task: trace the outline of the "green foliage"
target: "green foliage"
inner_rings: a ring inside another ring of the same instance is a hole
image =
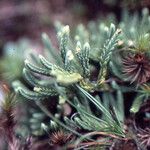
[[[144,101],[148,100],[150,95],[150,88],[149,84],[145,84],[141,86],[138,91],[138,94],[134,100],[130,110],[132,113],[137,113],[139,111],[140,107]]]
[[[127,39],[124,41],[127,45],[132,46],[132,44],[131,42],[135,43],[133,42],[138,39],[140,38],[138,37],[144,34],[149,32],[149,22],[150,24],[149,10],[146,8],[145,7],[142,11],[142,15],[140,16],[136,11],[135,13],[131,15],[128,10],[124,10],[122,17],[122,19],[120,23],[119,24],[120,27],[123,31],[123,38]]]
[[[27,54],[25,54],[25,51],[29,49],[30,45],[29,41],[25,39],[21,39],[23,40],[18,41],[18,43],[8,42],[4,47],[4,55],[2,59],[0,61],[0,74],[2,75],[3,79],[7,81],[7,82],[11,84],[11,82],[17,79],[21,79],[22,75],[23,62]]]
[[[109,110],[109,106],[110,108],[112,102],[104,107],[100,100],[98,100],[85,91],[84,89],[92,89],[96,88],[101,84],[98,80],[105,82],[105,77],[99,76],[97,82],[92,81],[90,59],[92,59],[90,54],[92,49],[86,39],[88,39],[88,36],[82,38],[81,30],[82,30],[88,34],[85,28],[80,25],[77,30],[76,43],[72,48],[70,46],[73,42],[69,35],[69,26],[62,26],[58,30],[58,40],[60,44],[60,56],[62,57],[57,57],[53,50],[55,50],[52,45],[46,34],[42,34],[42,39],[46,49],[46,53],[50,55],[46,58],[40,54],[38,58],[33,59],[32,63],[25,59],[25,67],[23,70],[23,74],[25,79],[33,89],[33,91],[31,91],[19,82],[14,82],[13,85],[16,90],[23,96],[28,99],[34,100],[36,101],[40,100],[44,100],[49,97],[54,96],[65,97],[66,101],[74,106],[81,117],[75,117],[74,128],[70,127],[69,130],[73,131],[77,126],[84,129],[91,131],[101,131],[106,132],[110,134],[114,134],[118,136],[124,137],[124,132],[122,126],[123,118],[121,119],[117,113],[116,106],[114,106],[114,115]],[[120,30],[116,29],[115,25],[111,24],[110,28],[104,27],[105,41],[101,49],[97,49],[99,54],[100,72],[103,72],[103,70],[108,70],[108,62],[110,61],[112,53],[116,46],[118,41]],[[33,135],[41,135],[44,133],[41,127],[47,130],[52,126],[47,126],[43,121],[43,117],[45,118],[45,115],[40,119],[40,117],[36,117],[39,113],[34,112],[30,120],[30,125]],[[90,110],[89,102],[94,104],[97,109],[97,111],[100,116],[98,118],[94,112],[93,114]],[[78,99],[79,99],[78,104],[73,104],[71,101],[72,97],[74,100],[73,91],[76,91]],[[47,60],[51,58],[51,57],[51,55],[56,64]],[[67,124],[62,126],[67,129],[68,129]],[[60,122],[55,120],[59,125],[63,125]],[[102,101],[109,101],[106,97]],[[75,84],[76,85],[80,85],[81,87],[76,88]],[[68,97],[69,92],[71,97]],[[114,99],[113,101],[114,105],[115,103]],[[101,119],[99,118],[101,115]]]
[[[98,81],[100,84],[104,82],[107,74],[107,67],[109,60],[110,62],[111,56],[111,55],[117,44],[118,40],[118,36],[121,31],[121,30],[118,29],[116,30],[114,25],[112,23],[110,26],[110,29],[106,28],[105,30],[108,32],[106,32],[107,34],[107,40],[106,40],[102,49],[100,53],[100,64],[101,68],[98,79],[100,81]]]
[[[37,110],[32,110],[34,109],[30,110],[32,115],[30,119],[29,118],[30,129],[33,135],[38,136],[39,136],[43,135],[45,131],[43,129],[41,126],[44,121],[45,117],[46,118],[45,114],[39,111],[38,113]]]
[[[150,28],[149,23],[150,25],[150,19],[149,10],[146,8],[145,7],[142,11],[142,15],[140,16],[136,11],[135,13],[131,15],[128,10],[126,10],[123,12],[122,19],[119,24],[119,27],[122,29],[122,33],[119,42],[118,41],[119,46],[115,51],[113,54],[112,61],[111,59],[110,66],[111,70],[115,76],[116,76],[122,80],[125,81],[133,82],[135,81],[131,79],[131,76],[129,76],[125,75],[124,70],[123,59],[128,57],[129,59],[130,60],[127,59],[130,68],[131,65],[131,71],[129,67],[128,69],[129,73],[135,70],[136,72],[136,67],[135,68],[132,66],[136,66],[136,62],[138,66],[138,64],[136,59],[135,57],[137,53],[137,55],[141,55],[142,54],[145,58],[143,59],[148,59],[140,63],[142,63],[145,61],[149,62],[149,53],[150,48],[149,35]],[[145,63],[144,65],[148,64],[149,63]],[[148,67],[143,66],[146,68]],[[145,71],[144,69],[143,73]],[[138,71],[137,74],[138,76]]]
[[[57,22],[55,25],[56,27],[59,49],[54,48],[48,36],[44,32],[42,35],[42,40],[45,47],[43,54],[38,57],[34,55],[30,55],[32,59],[27,59],[24,61],[23,76],[29,85],[24,85],[18,81],[13,82],[12,84],[16,92],[20,93],[24,97],[37,105],[42,110],[38,111],[35,110],[31,112],[32,115],[29,122],[32,134],[39,136],[43,135],[45,131],[49,132],[53,130],[53,125],[67,130],[72,133],[77,137],[93,141],[93,137],[89,138],[80,135],[80,131],[89,132],[96,132],[105,133],[104,136],[113,138],[123,139],[128,138],[128,134],[124,129],[125,124],[124,103],[124,95],[126,98],[126,94],[136,93],[136,97],[132,98],[131,101],[132,105],[129,112],[137,113],[143,101],[147,100],[150,95],[150,89],[148,83],[146,83],[143,87],[143,83],[136,83],[135,80],[138,77],[146,82],[148,82],[150,77],[149,51],[150,47],[149,36],[149,17],[148,10],[144,9],[141,17],[137,14],[130,16],[126,10],[124,13],[121,21],[118,25],[118,28],[113,24],[106,20],[99,23],[90,22],[85,28],[82,24],[78,25],[74,33],[71,32],[68,25],[65,26]],[[64,104],[68,104],[71,109],[70,115],[64,115]],[[55,104],[55,111],[52,111],[49,106]],[[127,63],[123,63],[123,58],[128,58],[124,61]],[[130,80],[132,76],[134,80]],[[141,73],[142,70],[145,73]]]
[[[40,99],[44,99],[46,97],[55,95],[59,94],[55,88],[55,81],[58,85],[67,87],[76,83],[81,83],[81,85],[88,87],[88,83],[90,87],[91,86],[94,86],[92,82],[90,84],[90,66],[89,62],[90,54],[90,49],[91,49],[88,43],[86,41],[86,43],[82,45],[83,42],[77,41],[77,45],[75,46],[75,50],[70,50],[69,47],[71,40],[69,37],[69,27],[67,26],[62,26],[62,29],[59,30],[58,35],[58,39],[60,42],[60,54],[62,59],[62,63],[60,64],[59,64],[60,58],[56,59],[56,62],[58,65],[56,65],[50,62],[45,58],[41,55],[39,55],[38,64],[38,66],[32,63],[31,63],[27,60],[25,60],[25,68],[23,72],[25,78],[33,88],[33,92],[28,90],[24,88],[18,88],[19,92],[27,98],[36,100]],[[104,72],[100,75],[99,79],[100,80],[106,80],[103,77],[106,71],[107,64],[110,59],[111,54],[117,43],[118,35],[120,31],[115,29],[115,27],[112,23],[109,30],[108,27],[105,34],[107,34],[106,41],[104,44],[103,48],[100,52],[100,60],[101,68],[100,72]],[[54,49],[49,42],[49,40],[46,34],[43,34],[42,38],[45,45],[46,49],[49,49],[49,54],[55,58],[56,58],[56,56],[53,51]],[[49,78],[54,78],[50,81],[49,79],[45,80],[44,80],[41,75],[43,75],[48,77]],[[40,76],[37,78],[36,74],[39,74]],[[79,29],[84,31],[84,28]],[[99,85],[99,81],[98,81],[97,85]],[[62,65],[63,62],[63,67]]]
[[[85,90],[78,86],[79,90],[83,93],[83,95],[95,105],[97,110],[100,114],[101,111],[101,115],[99,114],[101,116],[96,116],[96,111],[92,112],[91,110],[87,110],[87,108],[77,100],[76,101],[74,104],[70,104],[73,105],[76,109],[78,114],[76,115],[74,115],[74,122],[73,120],[71,121],[70,119],[70,123],[77,126],[78,128],[79,126],[82,128],[91,131],[102,131],[106,133],[117,135],[123,137],[124,137],[124,133],[122,125],[123,121],[123,115],[119,117],[119,113],[120,111],[118,107],[121,107],[122,110],[123,106],[124,105],[116,105],[115,107],[115,103],[111,102],[111,99],[107,98],[103,98],[103,102],[102,104],[102,100],[98,99],[97,99],[92,96],[87,92]],[[108,104],[105,106],[104,106],[106,102],[104,101],[110,102],[110,103],[114,111],[114,114],[112,114],[109,110],[110,105]],[[118,100],[118,102],[123,100],[119,96],[116,98],[120,98]],[[112,95],[109,96],[113,97]]]

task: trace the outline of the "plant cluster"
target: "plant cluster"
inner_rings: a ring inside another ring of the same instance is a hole
[[[150,104],[149,106],[150,87],[149,83],[150,79],[150,18],[148,9],[144,8],[140,16],[136,13],[131,16],[128,11],[124,11],[122,19],[119,23],[115,22],[111,23],[107,19],[99,22],[90,22],[86,27],[81,24],[77,27],[72,34],[68,25],[65,26],[58,22],[55,24],[59,46],[59,52],[52,44],[46,33],[42,33],[42,40],[45,47],[45,54],[35,55],[31,55],[31,58],[24,61],[23,76],[26,81],[26,85],[17,80],[12,81],[12,85],[18,95],[23,97],[23,104],[27,105],[28,111],[30,117],[26,123],[29,125],[28,129],[31,136],[38,138],[47,137],[46,142],[51,148],[64,149],[114,149],[148,149],[150,146]],[[131,106],[129,111],[125,109],[126,100]],[[144,125],[139,124],[141,117]]]

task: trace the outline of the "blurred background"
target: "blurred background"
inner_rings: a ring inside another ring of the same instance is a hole
[[[131,11],[140,11],[144,7],[150,7],[150,0],[121,0],[123,1],[117,0],[0,0],[0,51],[2,55],[3,49],[6,43],[12,41],[16,42],[20,39],[24,38],[28,39],[36,45],[40,46],[41,42],[40,41],[41,33],[46,32],[51,37],[53,42],[55,42],[54,23],[57,20],[72,27],[79,23],[84,23],[85,25],[88,21],[97,19],[101,17],[105,17],[112,12],[116,16],[119,21],[121,13],[123,8],[127,7]]]

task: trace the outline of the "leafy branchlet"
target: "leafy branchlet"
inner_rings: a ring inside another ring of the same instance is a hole
[[[106,26],[106,30],[107,38],[102,49],[100,53],[100,59],[99,57],[101,69],[100,70],[98,78],[98,83],[100,84],[104,82],[106,78],[107,72],[107,67],[109,60],[110,62],[111,56],[113,51],[117,45],[119,39],[118,38],[119,34],[121,33],[121,29],[115,29],[115,27],[112,23],[109,30]]]

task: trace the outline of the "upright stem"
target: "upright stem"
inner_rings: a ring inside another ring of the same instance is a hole
[[[100,85],[104,83],[106,79],[107,71],[107,65],[103,65],[103,67],[102,65],[98,76],[98,82],[97,80],[98,85]]]

